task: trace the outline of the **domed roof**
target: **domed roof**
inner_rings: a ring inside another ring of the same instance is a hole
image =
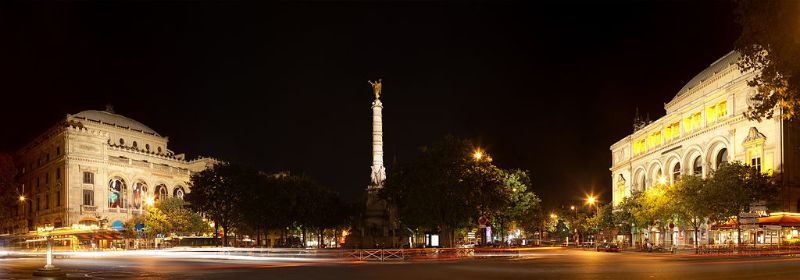
[[[689,82],[684,85],[675,97],[676,99],[692,89],[698,86],[716,74],[722,71],[728,67],[736,64],[741,54],[735,51],[732,51],[727,54],[711,64],[710,66],[692,78]]]
[[[160,136],[157,132],[145,125],[137,121],[124,116],[112,113],[107,111],[91,110],[86,110],[73,115],[75,117],[79,117],[84,118],[90,120],[99,121],[104,123],[116,125],[117,126],[126,127],[130,129],[139,130],[146,133],[155,135]]]

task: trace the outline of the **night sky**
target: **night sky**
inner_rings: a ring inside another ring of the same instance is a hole
[[[205,155],[244,163],[266,171],[288,170],[308,175],[339,192],[347,200],[355,200],[369,183],[371,143],[371,89],[367,81],[383,77],[384,135],[387,166],[412,158],[417,149],[448,134],[477,140],[500,167],[530,169],[535,189],[549,207],[575,203],[589,192],[602,193],[604,201],[610,201],[610,145],[631,133],[635,109],[655,120],[664,114],[663,107],[689,79],[730,50],[739,32],[731,3],[718,1],[642,1],[590,4],[571,2],[559,4],[512,2],[489,3],[381,2],[323,2],[252,5],[243,3],[183,2],[159,3],[148,1],[119,3],[85,2],[36,5],[3,2],[0,6],[0,115],[3,121],[0,151],[13,151],[68,114],[113,104],[116,112],[139,121],[170,138],[170,150],[190,156]]]

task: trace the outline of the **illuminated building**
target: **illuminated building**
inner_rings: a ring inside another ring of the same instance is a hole
[[[110,227],[118,227],[133,216],[145,213],[148,201],[158,200],[165,197],[181,197],[190,190],[187,184],[191,174],[209,167],[217,161],[209,158],[203,158],[187,161],[183,154],[176,154],[168,148],[168,139],[142,123],[114,113],[110,106],[106,111],[87,110],[66,117],[28,143],[14,155],[18,171],[18,189],[27,198],[11,208],[12,217],[0,223],[0,233],[22,233],[47,225],[58,227],[96,223]]]
[[[781,120],[780,116],[760,122],[747,120],[743,115],[756,89],[747,85],[747,81],[755,77],[753,72],[741,72],[736,64],[740,54],[731,51],[691,79],[665,106],[666,114],[654,121],[634,126],[636,131],[611,145],[612,164],[610,169],[612,178],[613,202],[615,206],[634,190],[641,191],[659,184],[671,185],[682,175],[693,175],[706,177],[723,162],[738,161],[754,166],[763,172],[773,174],[779,179],[784,187],[781,197],[781,207],[786,211],[798,211],[800,206],[800,191],[797,187],[800,180],[797,173],[800,152],[797,148],[800,140],[797,125]],[[682,233],[678,233],[675,240],[679,240]],[[687,233],[685,240],[690,238]]]

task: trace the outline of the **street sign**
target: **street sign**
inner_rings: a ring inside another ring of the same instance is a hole
[[[739,217],[744,218],[756,218],[761,216],[760,213],[751,213],[747,212],[749,213],[741,213],[740,212]]]
[[[758,222],[758,218],[740,218],[739,221],[742,225],[749,224],[757,224]]]
[[[779,225],[765,225],[762,227],[766,230],[780,230],[783,228]]]
[[[479,228],[486,228],[487,219],[485,217],[481,216],[478,220]]]

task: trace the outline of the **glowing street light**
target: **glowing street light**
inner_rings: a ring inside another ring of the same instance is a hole
[[[473,155],[473,156],[475,159],[475,160],[479,161],[483,158],[483,154],[480,150],[476,150]]]
[[[154,205],[154,198],[151,196],[147,196],[149,197],[146,197],[144,202],[145,206],[150,207]]]
[[[574,206],[570,206],[570,208],[571,210],[575,210],[575,206],[573,205]]]
[[[550,215],[551,218],[556,219],[558,216],[556,214],[552,213]]]
[[[592,205],[594,205],[596,202],[596,197],[592,195],[591,195],[587,197],[587,204]]]
[[[667,182],[665,177],[663,176],[659,177],[658,180],[659,184],[663,185],[667,184],[665,183]]]
[[[25,199],[26,199],[24,195],[20,195],[19,198],[20,201],[25,201]]]

